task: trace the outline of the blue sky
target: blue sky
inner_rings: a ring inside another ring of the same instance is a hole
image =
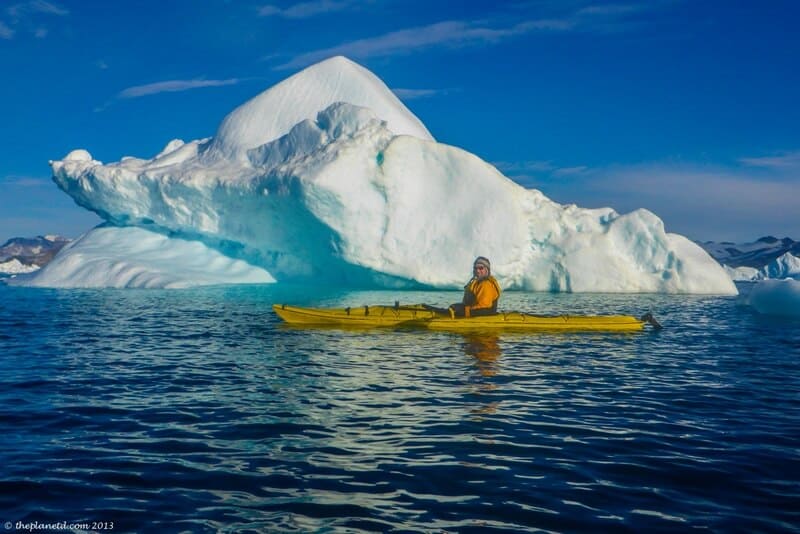
[[[50,179],[48,160],[63,158],[71,149],[86,148],[97,159],[110,163],[126,155],[151,158],[173,138],[189,140],[212,136],[222,118],[241,103],[315,61],[341,54],[369,68],[397,93],[439,141],[473,152],[525,186],[538,188],[558,202],[626,211],[646,207],[663,219],[667,230],[699,240],[750,241],[767,234],[800,238],[800,39],[797,35],[800,3],[792,0],[733,1],[564,1],[314,0],[308,2],[197,0],[86,1],[13,0],[0,3],[0,240],[54,232],[74,238],[99,222],[96,216],[76,206]]]

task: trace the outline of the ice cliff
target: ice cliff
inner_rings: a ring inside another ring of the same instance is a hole
[[[68,274],[69,256],[81,251],[83,264],[103,249],[95,244],[116,235],[121,244],[112,251],[121,262],[131,262],[137,244],[146,235],[160,236],[159,247],[165,251],[180,239],[168,261],[179,271],[198,251],[181,251],[187,239],[214,253],[245,262],[262,273],[251,281],[272,279],[386,287],[417,285],[451,288],[461,287],[477,254],[492,258],[493,272],[504,287],[532,290],[587,292],[669,292],[734,294],[737,290],[721,266],[696,244],[681,236],[665,232],[661,219],[644,209],[621,215],[609,208],[587,209],[554,203],[538,191],[523,188],[502,175],[496,168],[467,151],[434,141],[424,126],[375,75],[345,58],[335,57],[307,68],[243,104],[223,120],[214,138],[186,142],[174,140],[152,159],[127,158],[107,165],[93,159],[86,150],[75,150],[62,160],[51,162],[54,181],[79,204],[119,227],[91,231],[25,283],[63,287],[121,285],[101,268],[81,276]],[[148,261],[138,263],[139,279],[158,286],[158,276],[147,277]],[[186,274],[182,285],[207,282]],[[124,286],[136,286],[136,278],[129,278]]]

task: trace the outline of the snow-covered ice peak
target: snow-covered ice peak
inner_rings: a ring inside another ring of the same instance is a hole
[[[72,151],[65,157],[63,161],[68,162],[90,162],[94,160],[91,155],[86,149],[77,149]]]
[[[209,157],[244,158],[247,151],[279,138],[303,120],[313,120],[318,112],[337,102],[343,102],[371,109],[375,115],[386,122],[389,130],[396,135],[409,135],[428,140],[434,139],[424,125],[377,76],[363,67],[342,56],[336,56],[313,65],[290,77],[256,96],[231,112],[221,123],[208,150]]]
[[[314,121],[307,119],[298,123],[285,135],[273,141],[248,151],[248,158],[252,165],[261,169],[269,170],[281,165],[310,156],[327,145],[343,137],[354,138],[363,130],[369,128],[374,132],[386,128],[386,122],[378,119],[370,109],[338,101],[318,113]],[[390,134],[385,136],[387,144],[392,134]]]

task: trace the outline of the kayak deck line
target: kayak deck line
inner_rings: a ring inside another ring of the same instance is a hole
[[[406,306],[402,307],[382,306],[367,306],[351,308],[304,308],[284,304],[272,306],[275,313],[288,324],[312,326],[316,325],[339,326],[384,327],[391,327],[409,323],[419,323],[433,319],[437,314],[420,306]]]
[[[432,307],[420,304],[402,306],[396,303],[393,307],[380,305],[339,308],[307,308],[283,304],[273,304],[273,311],[288,324],[298,326],[397,327],[424,328],[435,330],[467,331],[472,330],[547,331],[610,331],[631,332],[640,331],[648,324],[657,329],[662,327],[649,312],[640,318],[629,315],[539,315],[515,311],[502,311],[492,315],[463,318],[454,318]]]

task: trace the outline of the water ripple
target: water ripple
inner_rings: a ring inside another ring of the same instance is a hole
[[[115,521],[121,531],[264,532],[356,532],[683,531],[700,528],[716,531],[792,531],[800,522],[800,325],[771,325],[724,297],[509,294],[511,304],[548,313],[567,308],[576,312],[630,312],[632,308],[657,308],[665,330],[637,335],[468,335],[406,331],[301,330],[281,328],[268,306],[285,297],[275,288],[212,288],[194,291],[50,291],[0,287],[4,304],[0,309],[0,401],[0,509],[9,521]],[[370,293],[330,295],[337,302],[394,301],[395,295]],[[408,300],[450,299],[451,294],[409,294]]]

